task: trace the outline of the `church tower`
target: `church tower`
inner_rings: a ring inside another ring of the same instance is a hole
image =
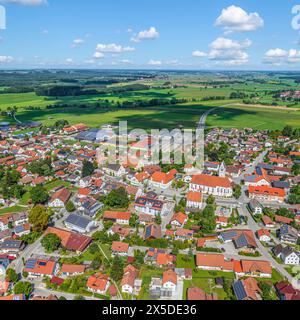
[[[226,167],[224,162],[222,162],[219,168],[219,177],[224,178],[226,177]]]

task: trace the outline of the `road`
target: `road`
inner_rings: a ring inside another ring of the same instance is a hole
[[[12,262],[12,267],[18,274],[22,274],[22,272],[24,265],[23,261],[27,261],[34,253],[35,255],[37,251],[38,253],[42,248],[41,242],[41,238],[34,243],[35,244],[29,245],[27,246],[17,259]]]
[[[62,292],[49,290],[40,286],[41,287],[35,287],[33,294],[34,296],[43,297],[47,297],[51,295],[54,295],[58,297],[63,297],[67,299],[68,300],[74,300],[75,297],[79,295],[77,294],[66,293]],[[85,296],[83,297],[87,300],[102,300],[97,298]]]
[[[248,228],[255,234],[261,227],[253,218],[249,211],[247,207],[249,200],[245,192],[247,188],[243,188],[242,195],[239,200],[228,199],[222,200],[224,204],[225,203],[229,203],[238,207],[239,213],[242,216],[246,216],[248,219]],[[270,262],[274,268],[280,272],[291,284],[293,277],[285,270],[284,265],[279,264],[273,257],[267,248],[266,248],[257,240],[258,249],[263,256],[258,259],[264,259]],[[235,184],[239,184],[244,180],[245,176],[254,172],[258,164],[262,162],[269,151],[269,148],[261,153],[254,161],[251,166],[247,167],[239,177],[240,178],[234,179]],[[204,113],[201,117],[199,123],[198,129],[204,129],[205,125],[208,115],[219,108],[215,108]],[[226,107],[226,105],[219,107],[220,108]]]
[[[262,245],[260,241],[257,241],[258,248],[264,259],[270,262],[271,262],[272,266],[277,270],[291,283],[293,278],[289,273],[285,270],[284,265],[280,264],[275,260],[270,252],[267,248]],[[242,205],[240,209],[240,214],[248,217],[248,225],[250,230],[255,234],[261,227],[253,218],[248,209],[246,205],[247,204]]]
[[[230,106],[233,104],[225,104],[227,105],[220,106],[209,110],[204,113],[201,117],[198,125],[198,129],[205,129],[205,126],[207,118],[212,112],[221,108],[224,108],[228,106]]]

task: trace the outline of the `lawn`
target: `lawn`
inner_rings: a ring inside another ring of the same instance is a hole
[[[158,277],[158,278],[162,277],[163,273],[163,270],[150,267],[143,265],[140,271],[139,278],[141,278],[143,280],[142,287],[140,294],[138,298],[140,300],[148,300],[150,299],[149,292],[149,286],[151,282],[152,277]]]
[[[195,256],[193,259],[190,257],[186,255],[179,254],[177,255],[176,266],[178,268],[188,268],[195,269],[196,267],[195,260]]]
[[[215,279],[213,278],[193,278],[193,280],[188,280],[184,281],[184,283],[183,300],[187,300],[187,292],[188,288],[194,287],[198,287],[205,291],[208,295],[213,293],[217,294],[219,300],[226,300],[227,296],[226,292],[221,288],[216,288],[215,283]]]
[[[23,212],[27,210],[27,208],[22,206],[15,206],[11,207],[2,209],[0,209],[0,216],[6,214],[12,213],[16,213]]]
[[[111,257],[111,252],[112,254],[111,250],[110,245],[104,244],[99,244],[99,245],[108,259],[112,258]]]
[[[54,180],[50,182],[45,184],[45,187],[47,191],[50,191],[58,187],[65,186],[63,187],[68,187],[72,184],[66,181],[58,180]]]

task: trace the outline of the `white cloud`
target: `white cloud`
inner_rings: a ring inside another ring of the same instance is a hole
[[[76,47],[80,46],[84,44],[85,40],[80,38],[76,38],[78,39],[74,39],[72,43],[72,47]]]
[[[67,58],[65,61],[66,64],[73,64],[74,62],[75,61],[71,58]]]
[[[264,21],[257,12],[251,13],[247,13],[246,11],[239,7],[232,5],[225,9],[223,9],[221,15],[216,19],[215,26],[223,28],[223,29],[227,34],[235,32],[245,32],[254,31],[264,26]]]
[[[287,50],[277,48],[275,49],[271,49],[266,52],[264,56],[263,62],[267,64],[272,64],[270,65],[278,66],[284,64],[295,64],[300,63],[300,50],[293,49]]]
[[[286,56],[287,55],[287,51],[286,51],[282,49],[278,48],[276,49],[272,49],[268,50],[265,54],[265,57],[270,58],[281,58]]]
[[[95,60],[93,59],[87,59],[89,60],[84,60],[83,63],[86,64],[95,64]]]
[[[197,50],[195,51],[191,54],[195,57],[200,57],[200,58],[208,56],[206,55],[208,54],[202,51]]]
[[[155,27],[150,27],[149,30],[140,31],[140,32],[131,38],[131,41],[136,42],[140,42],[144,40],[152,40],[158,38],[160,35],[158,31],[157,31]]]
[[[162,62],[158,60],[155,60],[151,59],[148,63],[148,65],[154,66],[158,66],[162,65]]]
[[[110,44],[98,44],[96,48],[96,52],[107,53],[111,53],[118,54],[127,52],[131,52],[135,51],[135,48],[131,47],[124,47],[120,45],[118,45],[114,43]]]
[[[95,59],[99,59],[104,58],[104,54],[100,52],[95,52],[93,56]]]
[[[121,61],[120,59],[120,63],[130,65],[128,64],[132,65],[134,63],[130,60],[126,59],[122,59]]]
[[[289,49],[287,60],[288,63],[300,63],[300,52],[299,50],[291,49],[290,51]]]
[[[245,50],[252,45],[252,41],[248,39],[242,41],[238,41],[223,37],[219,37],[210,44],[211,49],[208,53],[201,51],[195,51],[191,54],[195,57],[203,58],[206,57],[210,60],[213,60],[216,64],[231,65],[241,65],[245,64],[249,62],[249,55]]]
[[[47,35],[49,34],[49,31],[46,29],[42,31],[42,34]]]
[[[219,50],[238,50],[247,48],[251,46],[252,45],[252,41],[248,39],[241,41],[241,42],[226,38],[221,37],[219,38],[218,38],[214,41],[210,45],[212,49]]]
[[[249,54],[244,50],[250,47],[253,43],[248,38],[243,41],[238,41],[227,38],[220,37],[215,40],[210,44],[211,50],[208,55],[209,60],[215,61],[215,63],[220,64],[231,66],[238,65],[246,65],[249,61]]]
[[[13,57],[9,56],[0,56],[0,63],[9,63],[13,61],[15,59]]]
[[[1,0],[0,3],[6,3],[19,4],[23,5],[34,6],[43,5],[48,3],[47,0]]]

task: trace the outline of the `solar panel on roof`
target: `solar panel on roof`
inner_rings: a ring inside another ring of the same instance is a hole
[[[26,264],[26,269],[34,269],[36,262],[36,260],[28,260]]]
[[[248,241],[246,236],[244,235],[246,234],[241,234],[241,236],[236,239],[235,242],[237,248],[240,248],[248,246]]]
[[[247,294],[244,288],[243,284],[240,280],[235,282],[234,281],[233,287],[235,294],[238,300],[244,300],[247,296]]]
[[[148,238],[151,236],[151,226],[148,226],[146,229],[145,237]]]
[[[39,261],[39,266],[46,266],[47,264],[47,262],[45,262],[41,261],[40,263]]]
[[[228,231],[230,232],[225,232],[221,234],[221,238],[222,237],[224,241],[232,240],[233,238],[237,236],[237,232],[235,231]]]

